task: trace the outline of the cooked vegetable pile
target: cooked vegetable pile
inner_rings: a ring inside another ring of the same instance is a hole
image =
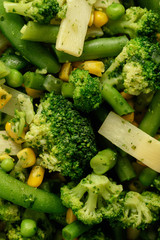
[[[0,182],[0,240],[128,240],[160,240],[160,234],[160,5],[159,0],[45,0],[1,0],[0,5]]]

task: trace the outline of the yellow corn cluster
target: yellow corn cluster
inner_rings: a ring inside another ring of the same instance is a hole
[[[5,129],[7,133],[16,143],[20,144],[24,142],[25,133],[24,129],[21,136],[20,137],[16,136],[18,135],[14,132],[12,124],[9,122],[8,121],[5,125]]]
[[[107,23],[108,21],[108,17],[105,12],[101,11],[95,11],[91,13],[90,19],[88,25],[90,28],[93,24],[97,27],[101,27]]]
[[[0,109],[1,109],[7,104],[10,99],[11,99],[12,95],[10,94],[5,90],[1,87],[0,88]]]

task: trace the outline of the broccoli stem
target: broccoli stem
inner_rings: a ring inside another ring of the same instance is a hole
[[[65,240],[72,240],[77,237],[78,237],[85,232],[89,230],[92,226],[83,224],[82,222],[78,221],[74,221],[74,222],[66,226],[62,229],[62,235]]]
[[[125,36],[118,36],[120,37],[102,38],[96,39],[88,41],[87,40],[84,44],[84,47],[82,55],[79,57],[75,57],[65,53],[61,51],[56,50],[54,45],[53,47],[54,51],[55,51],[57,56],[60,63],[63,63],[67,61],[71,62],[87,60],[91,60],[101,58],[110,57],[114,57],[118,55],[126,44],[128,40],[129,39]]]
[[[57,35],[59,30],[59,26],[55,26],[50,24],[41,24],[31,21],[29,21],[21,30],[22,35],[21,39],[25,40],[34,41],[49,43],[53,43],[52,44],[56,43]]]
[[[24,86],[26,87],[35,89],[40,90],[45,90],[44,86],[43,86],[45,79],[45,75],[40,74],[35,72],[31,72],[30,71],[26,72],[23,76],[24,82]]]
[[[14,178],[0,169],[0,189],[1,189],[0,193],[0,197],[14,203],[15,204],[21,206],[25,208],[30,208],[37,211],[49,213],[55,213],[60,214],[65,212],[66,208],[62,205],[61,201],[58,196],[48,192],[43,191],[43,190],[31,187],[28,185]]]
[[[117,156],[116,152],[109,148],[108,148],[106,149],[105,149],[101,151],[100,151],[91,159],[90,164],[91,167],[95,173],[99,175],[102,174],[103,174],[112,168],[113,168],[116,163]]]
[[[153,97],[153,98],[150,104],[147,112],[146,113],[139,126],[140,129],[148,134],[152,136],[154,136],[158,130],[160,126],[160,90],[158,90]]]
[[[131,163],[127,157],[123,157],[119,156],[117,163],[115,167],[115,169],[119,178],[121,182],[130,180],[136,177],[136,174],[131,164]]]
[[[109,105],[111,105],[115,112],[120,115],[124,115],[130,113],[134,111],[133,109],[122,96],[119,92],[118,90],[117,90],[113,87],[107,83],[103,83],[101,91],[103,99],[108,102]]]

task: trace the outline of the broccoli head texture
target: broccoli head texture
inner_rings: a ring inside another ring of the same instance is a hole
[[[88,239],[97,240],[111,240],[111,238],[107,236],[106,235],[101,227],[99,226],[97,227],[95,226],[92,228],[87,232],[86,232],[80,236],[79,240],[90,240]]]
[[[119,219],[122,224],[123,229],[124,228],[128,228],[128,227],[144,229],[151,223],[157,220],[158,219],[159,211],[156,211],[159,209],[157,205],[157,196],[149,192],[144,193],[144,195],[137,192],[136,192],[131,191],[127,192],[124,199],[123,212],[123,217]],[[151,203],[155,201],[153,200],[156,200],[156,203]]]
[[[128,93],[132,95],[148,94],[160,88],[159,76],[160,64],[159,60],[160,51],[160,47],[158,43],[154,43],[150,41],[148,37],[136,37],[138,38],[131,39],[126,45],[123,49],[121,53],[116,57],[114,62],[111,65],[106,71],[102,77],[102,80],[107,82],[108,84],[117,86],[119,89],[119,85],[123,85],[123,90]]]
[[[106,176],[102,175],[97,175],[93,173],[82,179],[79,184],[75,186],[71,183],[62,187],[61,190],[61,195],[62,203],[67,207],[72,209],[78,220],[82,221],[83,223],[88,225],[97,224],[102,222],[103,218],[115,218],[119,213],[120,209],[119,207],[115,214],[113,210],[112,205],[116,205],[116,201],[122,191],[122,185],[118,185],[110,180]]]
[[[0,220],[5,221],[15,222],[19,220],[20,220],[20,213],[19,208],[18,206],[11,203],[2,199],[0,199]]]
[[[94,133],[89,121],[87,118],[82,116],[74,107],[72,103],[60,95],[56,95],[52,92],[53,93],[46,94],[39,105],[38,109],[33,121],[30,125],[30,130],[26,134],[25,141],[26,139],[27,144],[39,150],[39,154],[42,160],[41,165],[51,171],[56,171],[61,172],[63,176],[68,176],[72,179],[78,179],[82,178],[82,177],[89,167],[89,161],[97,152]]]
[[[52,18],[56,16],[60,9],[59,4],[57,0],[31,0],[33,1],[25,0],[19,0],[21,1],[9,2],[5,1],[4,4],[5,11],[8,12],[28,17],[37,22],[45,24],[45,23],[49,23]]]
[[[150,36],[156,37],[156,33],[159,32],[159,19],[160,19],[159,15],[152,10],[147,10],[146,8],[136,7],[131,7],[126,10],[126,12],[120,19],[116,20],[109,20],[107,24],[103,27],[104,32],[109,35],[123,34],[127,34],[130,38],[134,38],[140,36]]]
[[[23,237],[21,234],[20,225],[16,224],[17,225],[11,224],[10,223],[8,227],[7,225],[6,231],[6,235],[8,240],[25,240],[26,238],[27,237]],[[32,237],[26,239],[30,240],[46,240],[45,233],[39,228],[38,228],[36,234]]]
[[[74,105],[77,109],[82,111],[83,112],[90,112],[97,108],[98,108],[102,101],[102,98],[100,88],[100,83],[99,78],[91,76],[88,71],[82,69],[78,69],[78,67],[76,70],[72,71],[70,75],[69,76],[69,82],[73,84],[75,88],[73,92],[73,97]]]

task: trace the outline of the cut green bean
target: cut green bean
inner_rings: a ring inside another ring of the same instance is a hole
[[[101,92],[102,94],[103,99],[112,107],[117,114],[122,115],[128,114],[134,111],[133,109],[128,103],[122,96],[120,93],[120,92],[110,85],[106,83],[105,82],[102,86]]]
[[[140,129],[150,135],[153,136],[156,134],[160,126],[160,90],[158,90],[153,97],[148,109],[148,110],[141,122],[139,126]]]
[[[32,72],[29,71],[27,72],[23,75],[24,82],[24,86],[30,88],[40,90],[45,90],[45,87],[43,86],[45,79],[45,75],[39,74],[40,73]]]
[[[10,73],[10,69],[0,60],[0,78],[4,78],[5,77]]]
[[[65,240],[73,240],[73,239],[78,237],[82,234],[90,229],[91,227],[90,225],[86,225],[79,221],[74,221],[74,222],[66,226],[62,229],[62,235]]]
[[[158,175],[158,173],[151,169],[147,167],[143,169],[139,176],[139,180],[144,186],[148,187],[152,184],[154,180]]]
[[[41,69],[45,69],[50,73],[57,73],[60,69],[60,65],[57,61],[57,60],[49,50],[45,47],[39,43],[34,42],[30,41],[26,41],[21,39],[21,35],[20,31],[23,26],[24,26],[25,22],[22,17],[16,14],[14,14],[6,13],[3,4],[4,0],[0,1],[0,29],[1,31],[10,42],[15,49],[26,59],[34,65]]]
[[[117,158],[117,163],[115,167],[115,169],[119,178],[121,182],[130,180],[136,177],[136,174],[129,159],[127,158],[129,157],[121,157],[119,156],[118,160]]]
[[[44,24],[46,25],[41,24],[31,21],[29,21],[26,26],[25,24],[21,30],[22,35],[21,39],[25,40],[41,42],[50,43],[54,44],[55,42],[56,44],[57,35],[59,30],[59,26],[57,26],[49,24]]]
[[[61,93],[61,89],[63,82],[61,79],[57,78],[50,74],[48,74],[45,79],[43,85],[46,90],[50,92],[54,91],[56,94],[60,94]]]
[[[21,206],[25,208],[30,208],[37,211],[42,212],[51,213],[55,213],[60,214],[65,212],[66,208],[62,205],[61,201],[58,196],[52,193],[46,192],[40,189],[34,188],[14,178],[0,169],[0,197],[9,201],[17,205]]]
[[[145,8],[150,9],[151,9],[160,13],[160,4],[159,0],[151,0],[153,1],[149,0],[135,0],[135,3],[143,8],[147,7]]]
[[[10,54],[8,55],[6,55],[2,56],[1,60],[4,62],[7,67],[14,69],[20,70],[27,66],[28,65],[30,64],[25,60],[25,59],[18,55]]]
[[[79,57],[75,57],[60,51],[55,50],[55,46],[53,46],[54,51],[55,51],[57,56],[60,63],[63,63],[67,61],[73,62],[77,61],[90,60],[101,58],[110,57],[114,57],[118,55],[126,44],[128,40],[129,39],[125,36],[118,36],[120,37],[102,38],[96,39],[88,41],[87,40],[84,44],[84,47],[82,55]]]
[[[64,96],[66,98],[73,98],[73,93],[75,88],[73,84],[72,83],[64,82],[62,85],[61,92],[62,96]]]
[[[110,148],[106,148],[108,149],[105,149],[101,151],[100,151],[91,159],[90,164],[91,167],[96,174],[100,175],[105,173],[109,170],[115,166],[117,158],[117,153],[111,149]]]

